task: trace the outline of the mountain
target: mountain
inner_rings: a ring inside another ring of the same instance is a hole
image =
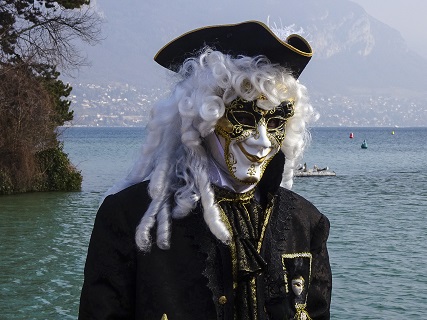
[[[405,105],[415,105],[413,117],[415,125],[427,123],[424,107],[427,101],[425,90],[427,83],[427,60],[409,49],[399,32],[369,15],[362,7],[348,0],[268,0],[253,2],[238,0],[218,0],[209,3],[198,0],[172,1],[144,0],[124,0],[120,1],[95,1],[95,8],[105,21],[103,31],[104,40],[97,46],[84,49],[93,66],[81,70],[77,77],[69,80],[78,89],[76,95],[77,103],[87,83],[107,88],[115,83],[132,85],[136,90],[155,92],[157,88],[167,89],[171,73],[154,62],[153,57],[160,48],[171,40],[190,30],[209,25],[255,20],[265,22],[274,29],[284,27],[302,35],[309,41],[314,50],[314,56],[300,78],[301,82],[307,85],[315,101],[327,101],[328,97],[337,103],[328,106],[328,115],[340,113],[334,108],[339,108],[350,99],[353,111],[358,107],[361,113],[370,111],[365,108],[378,109],[380,99],[386,99],[385,107],[381,109],[389,119],[388,108],[402,107],[395,117],[401,117],[405,112]],[[352,121],[349,114],[349,124],[379,124],[366,121]],[[385,125],[399,122],[390,119],[379,123]],[[362,101],[373,101],[367,106],[357,104]],[[323,124],[336,123],[332,120]],[[394,99],[392,104],[387,99]]]
[[[297,10],[307,12],[301,22],[302,26],[311,39],[316,53],[308,75],[308,80],[316,89],[331,91],[336,89],[353,92],[367,91],[371,92],[398,93],[395,88],[410,90],[423,93],[427,84],[427,60],[408,49],[404,40],[397,30],[391,28],[367,14],[362,7],[349,1],[330,0],[328,1],[301,1]],[[305,10],[304,4],[309,4],[309,10]]]
[[[300,31],[311,42],[315,55],[303,75],[303,80],[316,90],[355,90],[401,88],[423,91],[427,83],[427,60],[408,50],[404,40],[398,32],[370,16],[359,5],[347,0],[290,0],[286,1],[266,0],[255,5],[248,5],[247,1],[218,0],[209,6],[204,2],[197,0],[189,0],[181,2],[145,0],[125,0],[96,2],[96,7],[105,20],[103,33],[105,38],[100,45],[87,49],[89,58],[94,66],[82,71],[77,80],[89,82],[128,82],[141,87],[159,86],[167,73],[153,61],[154,54],[166,43],[185,32],[202,26],[225,23],[232,23],[256,19],[273,25],[292,26],[295,31]]]

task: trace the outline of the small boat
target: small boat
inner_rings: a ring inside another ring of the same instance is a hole
[[[367,149],[368,147],[367,142],[368,141],[364,140],[361,146],[362,149]]]
[[[336,174],[334,171],[330,171],[328,167],[323,168],[319,168],[315,165],[312,169],[307,169],[305,163],[304,166],[297,169],[294,174],[295,177],[312,177],[331,176],[336,176]]]
[[[314,177],[331,176],[336,176],[336,173],[333,171],[314,171],[310,169],[311,170],[305,171],[296,171],[294,175],[296,177]]]

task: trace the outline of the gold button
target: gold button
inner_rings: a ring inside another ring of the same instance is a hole
[[[218,302],[222,305],[226,304],[227,303],[227,299],[226,296],[220,296],[218,300]]]

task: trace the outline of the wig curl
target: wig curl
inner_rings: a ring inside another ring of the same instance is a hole
[[[144,180],[149,180],[149,194],[152,199],[136,230],[136,244],[141,251],[149,251],[152,244],[150,230],[157,224],[156,243],[162,250],[170,247],[171,219],[185,217],[196,207],[197,203],[201,202],[205,222],[216,238],[225,243],[230,242],[230,235],[220,217],[219,209],[215,201],[208,170],[208,155],[203,142],[205,137],[214,131],[216,123],[224,114],[226,105],[238,97],[248,100],[255,100],[261,93],[268,99],[257,104],[261,108],[270,109],[289,99],[294,99],[294,115],[286,122],[286,136],[281,147],[286,159],[281,185],[289,190],[292,186],[294,170],[310,137],[306,124],[318,117],[309,102],[305,87],[292,77],[291,73],[283,67],[270,63],[264,56],[252,57],[240,56],[236,58],[205,47],[198,56],[186,60],[178,72],[179,80],[168,98],[157,103],[153,107],[147,129],[147,136],[138,158],[126,179],[109,190],[109,195]]]

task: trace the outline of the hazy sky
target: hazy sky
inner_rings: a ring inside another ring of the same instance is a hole
[[[300,0],[275,0],[265,1],[270,5],[261,10],[253,6],[243,6],[241,11],[235,11],[246,0],[218,0],[206,11],[206,5],[201,0],[186,0],[185,3],[195,6],[198,11],[203,10],[200,14],[196,14],[176,1],[170,0],[163,1],[151,0],[125,0],[121,2],[113,1],[91,0],[92,4],[107,21],[103,27],[105,39],[96,48],[87,48],[88,58],[92,64],[92,68],[82,68],[77,76],[81,79],[104,78],[116,77],[116,81],[126,81],[130,78],[140,79],[139,73],[142,69],[135,68],[135,64],[146,69],[148,65],[151,73],[158,69],[152,58],[155,54],[165,43],[187,31],[206,25],[226,23],[256,19],[265,22],[271,13],[272,21],[280,21],[280,11],[276,12],[271,7],[278,3],[283,4],[294,2],[300,4]],[[350,0],[364,8],[369,15],[397,30],[406,41],[408,48],[416,52],[427,59],[427,20],[424,16],[427,11],[427,0]],[[112,63],[111,69],[104,67]],[[349,0],[336,0],[337,3]],[[334,1],[325,1],[325,3],[334,3]],[[225,10],[231,6],[234,10]],[[153,37],[156,33],[162,36]],[[316,4],[323,4],[321,0]],[[141,34],[140,30],[147,30]],[[127,57],[122,59],[117,57]]]
[[[407,42],[409,48],[417,52],[427,58],[427,21],[426,17],[427,7],[427,0],[351,0],[354,2],[362,6],[370,15],[392,27],[398,30]]]

